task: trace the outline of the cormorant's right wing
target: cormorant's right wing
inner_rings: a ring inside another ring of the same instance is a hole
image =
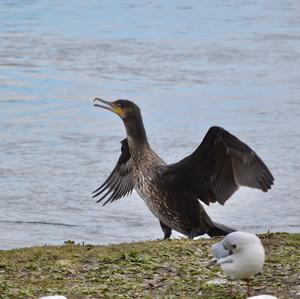
[[[104,205],[128,195],[132,192],[134,186],[133,181],[132,160],[127,140],[127,138],[121,141],[122,146],[121,149],[121,154],[117,163],[115,167],[112,172],[103,184],[92,193],[94,198],[100,195],[105,191],[105,194],[101,198],[96,201],[99,202],[105,199],[107,200],[102,204]]]

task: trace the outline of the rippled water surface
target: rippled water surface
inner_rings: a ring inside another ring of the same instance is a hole
[[[207,208],[213,219],[238,228],[255,232],[276,231],[299,231],[300,127],[300,1],[162,1],[71,1],[12,1],[2,0],[0,6],[0,248],[5,249],[41,244],[62,244],[64,240],[100,244],[161,238],[162,234],[157,220],[150,213],[143,202],[136,194],[104,207],[95,203],[90,194],[108,175],[117,161],[120,150],[119,142],[125,135],[122,123],[114,114],[92,107],[92,99],[97,96],[112,100],[116,98],[127,98],[136,102],[142,110],[148,135],[153,148],[168,162],[175,162],[192,152],[198,145],[209,127],[216,124],[224,127],[250,145],[264,160],[277,179],[274,188],[267,193],[244,188],[237,192],[225,206],[213,205]]]

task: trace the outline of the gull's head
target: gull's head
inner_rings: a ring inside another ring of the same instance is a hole
[[[140,116],[140,110],[138,106],[134,103],[128,100],[120,99],[111,102],[98,98],[96,98],[92,101],[94,102],[94,106],[102,108],[110,111],[115,113],[124,121],[131,120],[129,119],[134,119]]]
[[[250,233],[237,231],[229,234],[223,239],[222,243],[224,248],[232,254],[236,253],[253,246],[261,246],[261,242],[259,238],[254,234]]]

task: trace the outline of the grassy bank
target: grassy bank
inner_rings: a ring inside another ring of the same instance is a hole
[[[62,246],[47,246],[5,251],[0,251],[0,298],[36,298],[42,295],[56,293],[72,298],[178,298],[246,298],[247,287],[244,282],[233,282],[233,288],[234,294],[230,294],[230,283],[217,267],[206,269],[207,260],[211,257],[210,248],[217,241],[212,239],[192,240],[183,239],[181,240],[140,242],[106,246],[77,245],[69,242]],[[262,236],[267,258],[263,274],[255,277],[250,283],[251,295],[264,293],[275,294],[281,298],[300,298],[299,276],[300,258],[300,234],[270,234]]]

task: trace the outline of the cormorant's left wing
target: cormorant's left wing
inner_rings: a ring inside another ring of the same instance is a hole
[[[133,181],[132,160],[127,140],[127,138],[121,141],[122,146],[121,149],[121,154],[117,163],[115,167],[112,172],[103,184],[92,193],[94,198],[100,195],[105,191],[106,191],[104,195],[99,199],[98,198],[97,203],[105,199],[107,200],[102,204],[105,205],[109,202],[112,202],[125,196],[129,195],[132,191],[134,186]]]
[[[246,186],[259,189],[266,192],[270,189],[273,184],[274,179],[271,173],[265,164],[251,148],[221,127],[211,127],[208,131],[202,142],[199,146],[193,153],[177,163],[168,165],[164,176],[168,176],[174,183],[182,186],[185,190],[193,193],[202,201],[207,204],[216,201],[223,205],[240,186]]]

